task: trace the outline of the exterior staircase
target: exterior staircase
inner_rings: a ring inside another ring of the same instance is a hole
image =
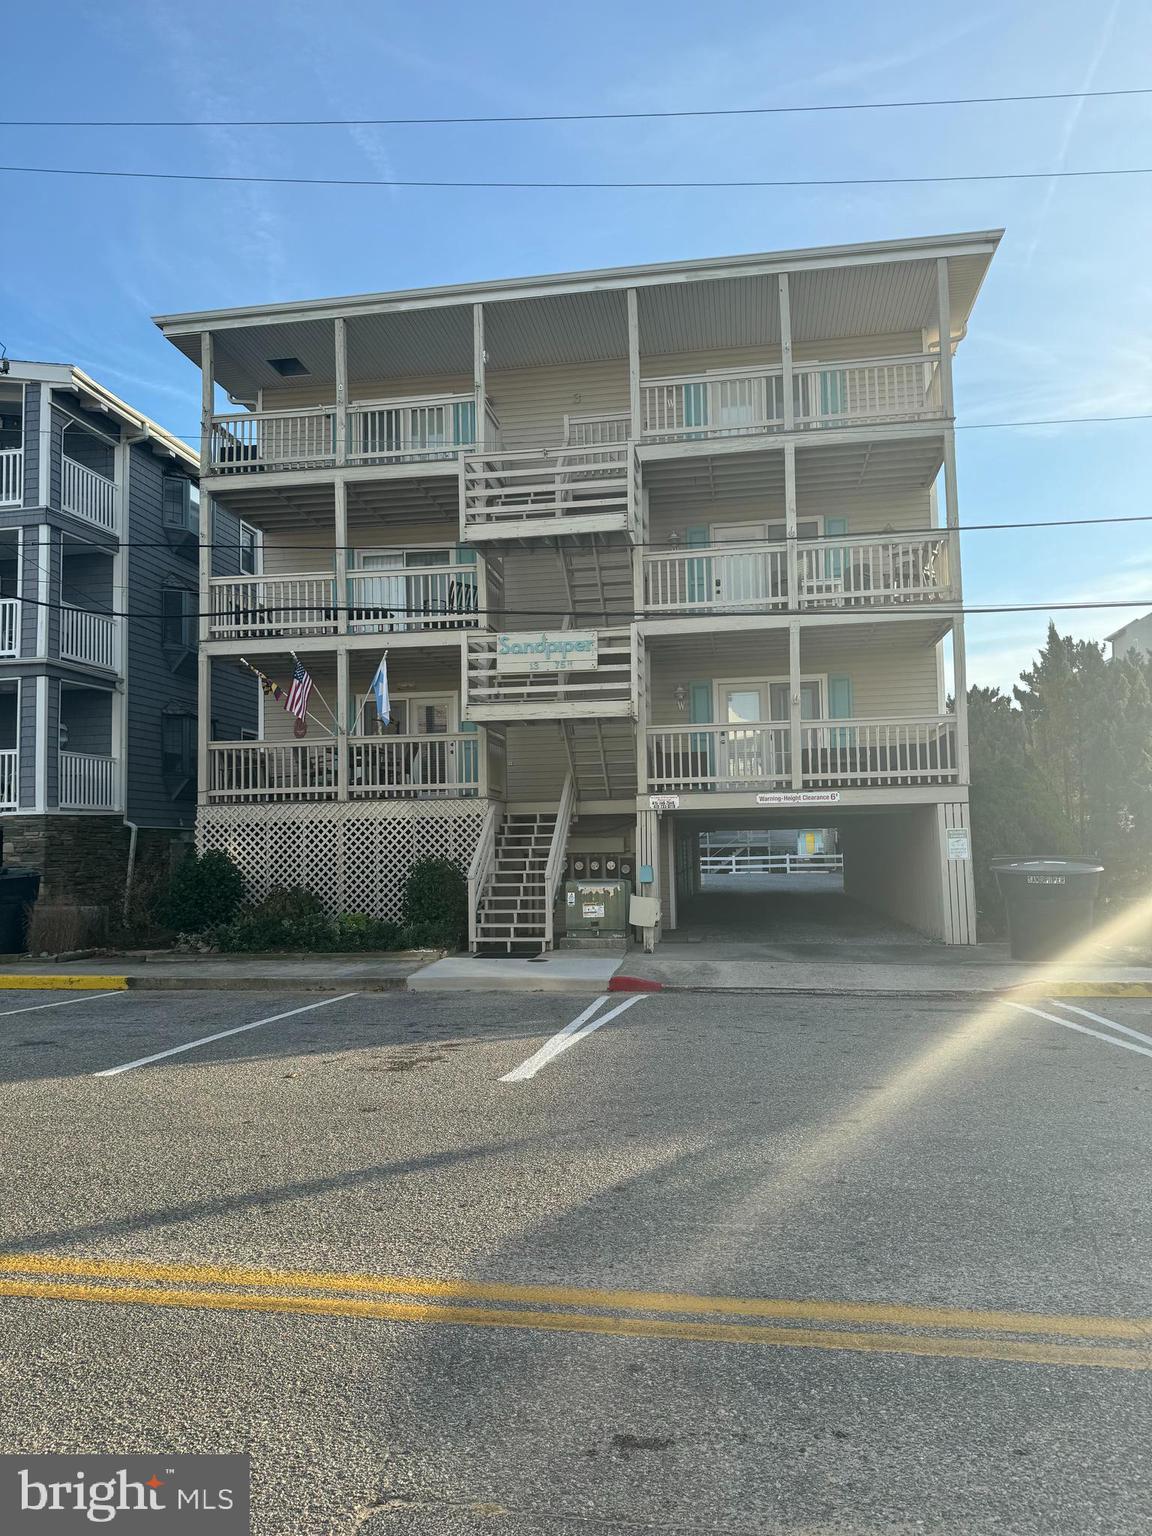
[[[594,537],[589,541],[562,547],[559,552],[573,615],[570,626],[578,628],[586,624],[601,625],[626,625],[632,617],[634,602],[631,556],[627,546],[601,543]]]
[[[542,951],[548,947],[550,926],[547,922],[546,871],[557,820],[556,812],[509,813],[496,834],[493,871],[476,907],[475,948],[487,952]]]
[[[581,720],[562,723],[568,758],[580,800],[632,798],[636,793],[637,776],[635,725],[631,720],[607,718],[603,720]]]

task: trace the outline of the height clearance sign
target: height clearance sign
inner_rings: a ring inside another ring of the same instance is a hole
[[[572,670],[595,670],[598,665],[596,630],[574,630],[500,633],[496,637],[496,672],[554,672]]]

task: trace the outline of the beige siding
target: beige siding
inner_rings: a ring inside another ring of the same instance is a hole
[[[507,732],[507,792],[509,800],[555,799],[559,794],[570,767],[562,733],[557,722],[544,721],[509,725]]]
[[[920,529],[935,526],[931,488],[915,487],[895,490],[878,488],[809,495],[798,501],[797,518],[846,517],[850,534]],[[649,540],[656,545],[668,542],[674,533],[683,537],[689,528],[757,521],[783,521],[785,512],[783,488],[766,488],[763,494],[752,498],[744,491],[724,500],[714,497],[705,486],[698,486],[671,499],[651,494],[649,502]]]
[[[331,572],[334,567],[334,531],[317,528],[268,532],[264,541],[263,574],[274,575],[310,572]],[[433,523],[391,523],[382,518],[349,520],[349,542],[358,550],[455,548],[458,543],[458,522],[445,520]],[[355,562],[350,553],[349,566],[354,569]]]
[[[461,682],[459,654],[454,648],[446,647],[436,651],[394,650],[389,656],[390,689],[394,695],[417,693],[450,693],[456,697],[458,717]],[[302,649],[300,655],[314,680],[307,739],[322,740],[329,734],[337,701],[336,662],[334,654],[308,654]],[[366,695],[380,658],[376,651],[351,653],[350,676],[352,698],[359,702]],[[264,739],[271,741],[289,741],[293,739],[294,719],[277,703],[266,700],[264,708]],[[287,656],[283,659],[271,658],[261,662],[261,669],[285,690],[291,680],[292,662]],[[381,652],[387,647],[387,637],[381,637]]]

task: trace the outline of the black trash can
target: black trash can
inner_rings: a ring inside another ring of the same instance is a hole
[[[1037,857],[1021,859],[994,859],[991,864],[1006,906],[1011,957],[1026,960],[1055,958],[1091,933],[1102,866],[1095,862],[1063,858]]]
[[[0,871],[0,954],[26,953],[29,909],[37,898],[40,881],[39,872],[5,868]]]

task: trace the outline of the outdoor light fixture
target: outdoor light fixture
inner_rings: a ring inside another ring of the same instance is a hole
[[[674,697],[678,710],[681,712],[685,711],[687,702],[687,692],[682,684],[678,684],[674,691]]]

